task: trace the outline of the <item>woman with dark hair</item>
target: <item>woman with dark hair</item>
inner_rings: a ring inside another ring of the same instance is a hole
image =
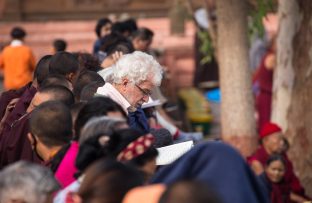
[[[273,203],[283,203],[302,202],[306,201],[306,199],[298,195],[291,192],[291,182],[286,179],[285,180],[286,166],[286,161],[282,155],[278,154],[272,154],[268,159],[265,166],[265,171],[264,173],[260,175],[260,177],[268,187],[270,191],[270,195],[271,201]]]
[[[150,134],[143,134],[133,129],[121,129],[109,135],[101,134],[92,137],[83,142],[80,147],[76,162],[76,165],[79,171],[82,172],[90,165],[95,161],[103,157],[114,159],[127,164],[132,165],[144,172],[147,181],[152,176],[156,169],[156,159],[158,152],[153,145],[154,141],[154,136]]]
[[[112,160],[116,160],[125,164],[132,166],[142,172],[145,182],[152,176],[156,168],[156,159],[158,152],[153,145],[154,141],[154,137],[150,134],[144,135],[137,131],[132,129],[122,129],[113,131],[110,134],[108,130],[107,133],[102,132],[89,138],[81,143],[76,161],[76,166],[79,172],[75,175],[78,176],[78,180],[57,194],[54,200],[54,203],[64,203],[66,198],[70,198],[70,193],[78,191],[83,180],[85,172],[90,165],[103,158]]]
[[[75,203],[99,202],[104,203],[121,203],[123,198],[129,190],[133,188],[138,186],[143,185],[144,181],[142,174],[138,170],[133,167],[111,160],[100,160],[89,168],[86,172],[80,188],[77,194],[73,194],[73,199]]]
[[[95,28],[95,32],[97,36],[97,39],[94,44],[93,49],[93,54],[97,54],[97,53],[99,50],[101,45],[101,41],[100,39],[105,36],[111,33],[112,23],[110,19],[106,18],[103,18],[99,20],[98,21]]]

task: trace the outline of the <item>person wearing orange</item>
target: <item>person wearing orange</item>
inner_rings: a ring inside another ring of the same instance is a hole
[[[23,43],[26,33],[21,27],[16,27],[12,29],[11,34],[10,34],[13,40],[9,46],[5,47],[3,51],[0,55],[0,69],[3,69],[4,79],[4,86],[6,90],[13,89],[18,89],[22,87],[32,80],[33,72],[35,68],[35,59],[33,54],[30,48]]]

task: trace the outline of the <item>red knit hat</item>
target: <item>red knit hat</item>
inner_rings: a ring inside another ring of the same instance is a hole
[[[260,132],[260,139],[262,139],[267,136],[277,132],[281,132],[282,130],[279,126],[273,123],[265,123]]]

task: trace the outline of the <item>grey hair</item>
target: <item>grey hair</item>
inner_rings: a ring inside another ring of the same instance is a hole
[[[106,116],[102,116],[100,117],[95,117],[89,120],[84,126],[81,131],[80,137],[79,140],[80,145],[85,142],[85,141],[91,137],[101,134],[105,134],[108,135],[112,133],[116,130],[120,128],[121,128],[122,125],[127,125],[127,124],[126,120],[119,118],[114,118]]]
[[[58,183],[55,179],[53,174],[50,169],[44,167],[37,164],[32,163],[24,161],[19,161],[3,169],[0,173],[0,202],[4,203],[16,200],[22,201],[28,203],[44,203],[51,194],[56,191],[60,188]]]
[[[128,54],[123,55],[117,62],[113,65],[112,82],[116,84],[120,84],[123,78],[127,78],[131,83],[138,84],[143,81],[150,80],[155,86],[159,86],[161,82],[162,78],[163,70],[161,66],[152,56],[140,51],[135,51],[135,52]]]

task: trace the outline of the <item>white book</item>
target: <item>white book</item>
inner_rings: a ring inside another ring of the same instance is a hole
[[[159,152],[158,156],[156,160],[156,165],[167,165],[175,161],[176,160],[191,149],[194,145],[194,142],[192,141],[186,141],[188,142],[184,142],[167,146],[165,147],[157,148],[158,152]]]

